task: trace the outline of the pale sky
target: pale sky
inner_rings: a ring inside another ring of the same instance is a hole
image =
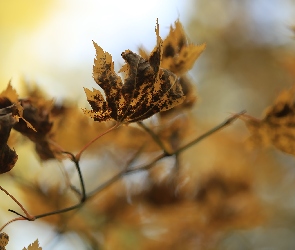
[[[136,0],[128,0],[120,1],[112,0],[104,1],[90,0],[86,1],[68,0],[62,0],[54,10],[50,12],[49,17],[34,29],[28,33],[19,34],[19,38],[10,46],[9,56],[10,60],[5,65],[5,71],[16,83],[21,73],[29,80],[35,81],[46,89],[49,94],[58,98],[65,96],[78,96],[83,93],[83,87],[96,87],[92,78],[92,68],[95,51],[92,43],[92,39],[105,50],[112,54],[115,64],[115,69],[118,71],[124,60],[119,56],[124,50],[129,49],[136,51],[140,44],[149,49],[154,47],[156,40],[154,29],[157,17],[159,19],[160,33],[164,38],[169,31],[169,26],[178,18],[185,19],[184,8],[184,2],[180,0],[150,0],[145,2]]]

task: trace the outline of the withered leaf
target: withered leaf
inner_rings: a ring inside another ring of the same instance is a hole
[[[168,114],[172,113],[177,109],[183,111],[183,108],[191,108],[195,103],[197,99],[196,89],[194,85],[191,80],[191,78],[186,75],[188,74],[185,74],[179,77],[179,83],[181,86],[183,92],[186,97],[183,103],[174,108],[167,111],[163,112],[160,113],[161,116],[164,116]]]
[[[2,114],[9,113],[14,121],[13,124],[13,129],[14,129],[27,137],[35,143],[37,153],[42,160],[46,160],[48,159],[55,158],[55,156],[51,146],[48,142],[48,135],[50,131],[53,123],[49,121],[49,115],[52,105],[52,101],[48,101],[40,97],[38,98],[31,97],[27,99],[19,99],[18,95],[9,82],[7,89],[0,94],[0,98],[3,102],[2,112],[0,110],[0,115]],[[4,148],[6,153],[6,157],[13,155],[14,151],[8,151],[8,148]]]
[[[23,116],[29,123],[33,125],[36,131],[29,129],[24,121],[22,120],[15,124],[13,128],[28,138],[35,143],[36,151],[41,159],[44,160],[55,158],[54,152],[51,146],[48,141],[49,132],[50,132],[53,124],[49,119],[50,108],[46,101],[42,104],[36,102],[36,101],[29,99],[20,99],[21,106],[23,107]]]
[[[18,156],[14,150],[10,148],[7,144],[10,133],[12,128],[15,123],[19,121],[19,119],[22,115],[22,109],[18,102],[18,96],[16,92],[12,87],[10,83],[9,83],[6,89],[0,93],[0,175],[9,171],[14,167],[17,160]]]
[[[206,44],[197,45],[189,43],[188,39],[185,33],[181,23],[178,19],[175,23],[175,27],[171,26],[169,34],[163,42],[163,54],[162,58],[161,67],[167,69],[171,71],[177,75],[180,76],[184,74],[192,68],[196,60],[205,49],[206,48]],[[147,58],[147,52],[142,48],[139,49],[140,54],[143,58]]]
[[[0,97],[0,174],[6,173],[7,172],[11,170],[14,166],[18,158],[18,156],[15,151],[10,148],[7,144],[7,143],[12,127],[16,121],[15,120],[12,115],[11,110],[9,107],[12,107],[12,102],[8,99],[4,97]]]
[[[161,66],[170,70],[177,75],[181,75],[185,73],[192,68],[196,60],[205,49],[206,45],[205,43],[198,45],[190,44],[185,33],[181,23],[178,19],[175,23],[175,29],[171,25],[169,34],[163,43],[163,60]]]
[[[38,239],[36,240],[31,244],[27,247],[29,248],[25,248],[24,246],[23,250],[41,250],[43,249],[39,246],[39,242]]]
[[[178,19],[175,23],[175,27],[171,26],[168,36],[164,39],[163,44],[163,52],[161,64],[161,67],[169,70],[179,76],[179,82],[182,87],[184,94],[186,98],[182,105],[178,106],[181,108],[186,107],[191,107],[195,103],[196,99],[196,92],[194,87],[190,79],[186,74],[193,66],[196,60],[205,49],[207,44],[196,45],[189,43],[188,39],[185,33],[181,23]],[[139,50],[140,55],[144,58],[148,58],[148,54],[142,47]]]
[[[121,54],[126,63],[119,71],[125,73],[124,84],[121,77],[116,74],[114,70],[114,64],[111,56],[108,52],[104,52],[102,48],[95,43],[94,44],[96,51],[96,57],[93,68],[93,77],[96,82],[104,91],[105,98],[100,91],[95,89],[91,90],[85,88],[87,99],[93,110],[83,110],[85,114],[90,116],[96,121],[103,121],[114,120],[120,123],[129,123],[143,120],[153,115],[158,112],[170,109],[180,104],[184,101],[185,97],[183,93],[177,77],[170,71],[160,67],[162,55],[162,40],[159,35],[159,26],[158,23],[156,29],[157,41],[157,45],[150,55],[148,59],[143,58],[130,50],[127,50]]]
[[[275,101],[273,105],[266,110],[264,118],[260,120],[245,114],[240,117],[245,123],[251,134],[249,140],[255,144],[268,145],[273,145],[278,149],[282,151],[290,154],[295,155],[295,90],[295,86],[292,88],[281,92]]]
[[[9,240],[9,235],[3,232],[1,233],[0,234],[0,250],[5,250],[5,246],[8,244]]]
[[[14,119],[17,121],[21,118],[25,123],[27,127],[35,131],[35,129],[23,116],[23,108],[20,104],[19,100],[18,99],[18,95],[15,89],[12,87],[10,81],[6,89],[0,93],[0,98],[6,98],[11,102],[11,106],[10,107],[6,107],[10,109]]]

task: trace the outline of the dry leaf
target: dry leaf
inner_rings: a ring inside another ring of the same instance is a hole
[[[205,49],[206,43],[199,45],[190,44],[181,23],[178,19],[175,23],[175,28],[171,26],[169,34],[163,42],[163,52],[161,64],[161,67],[169,70],[175,74],[180,77],[179,82],[182,87],[183,92],[186,97],[184,102],[180,107],[190,107],[194,104],[196,100],[196,96],[195,89],[189,77],[184,74],[192,68],[195,61]],[[139,48],[139,52],[142,57],[146,59],[148,58],[148,54],[143,48]]]
[[[27,137],[35,143],[37,153],[42,160],[56,158],[55,150],[53,146],[49,144],[49,140],[52,136],[50,133],[52,126],[52,122],[48,119],[52,108],[52,100],[47,100],[43,97],[41,95],[37,96],[32,95],[27,99],[19,99],[19,98],[16,92],[9,82],[7,89],[0,94],[0,99],[3,102],[1,108],[0,114],[6,114],[10,113],[14,121],[13,129],[14,129]],[[12,153],[10,150],[10,156]],[[2,120],[4,119],[2,116]],[[8,150],[6,147],[6,151]]]
[[[23,108],[23,117],[29,122],[36,128],[36,132],[27,127],[26,123],[22,120],[15,124],[13,128],[30,139],[32,141],[35,143],[36,150],[39,156],[42,160],[46,160],[50,159],[55,158],[54,150],[53,150],[48,142],[48,137],[52,127],[52,123],[49,119],[50,107],[47,102],[43,100],[44,103],[40,104],[33,100],[29,99],[21,99],[20,102]]]
[[[180,76],[184,74],[191,69],[196,60],[205,49],[207,45],[204,43],[200,45],[196,45],[189,43],[188,39],[185,33],[181,23],[178,19],[175,23],[175,28],[171,25],[169,34],[163,42],[163,54],[162,58],[161,67],[167,69],[171,71],[177,75]],[[148,54],[143,48],[139,48],[139,52],[142,57],[146,59]]]
[[[251,134],[249,139],[256,144],[267,145],[272,145],[282,151],[290,154],[295,155],[295,105],[294,101],[295,93],[295,86],[289,90],[285,90],[281,92],[272,106],[267,109],[265,113],[265,117],[261,120],[257,119],[245,114],[239,117],[245,122]]]
[[[24,246],[23,250],[42,250],[41,246],[40,248],[39,245],[38,239],[36,240],[31,244],[27,247],[29,248],[25,248]]]
[[[18,158],[18,157],[15,151],[10,148],[7,144],[8,139],[10,135],[11,130],[16,121],[13,117],[12,113],[12,106],[13,108],[12,102],[8,99],[4,97],[0,97],[0,174],[2,174],[11,170],[14,166]]]
[[[157,23],[156,31],[157,39],[157,45],[147,60],[129,50],[127,50],[121,54],[126,63],[120,71],[125,73],[124,84],[121,78],[114,72],[114,64],[111,56],[95,43],[94,44],[96,51],[96,57],[93,69],[93,76],[97,84],[104,90],[105,98],[99,90],[93,89],[93,91],[85,88],[88,101],[93,110],[82,110],[96,121],[103,121],[114,120],[120,123],[129,123],[143,120],[159,112],[170,109],[177,105],[181,104],[185,99],[180,85],[176,76],[168,70],[160,68],[162,53],[162,40],[159,35],[159,28]]]
[[[162,62],[161,67],[168,69],[177,75],[181,75],[185,73],[191,69],[196,60],[205,49],[206,45],[205,43],[198,45],[190,44],[185,33],[181,23],[178,19],[175,23],[175,28],[170,27],[170,32],[166,39],[163,42],[163,58]]]
[[[28,128],[33,130],[36,131],[34,127],[23,117],[23,107],[21,106],[19,101],[17,92],[12,87],[10,81],[6,89],[7,90],[2,91],[0,95],[0,98],[7,98],[11,103],[11,107],[9,107],[13,116],[13,118],[17,121],[19,121],[19,118],[21,118]]]
[[[5,97],[11,101],[13,103],[17,103],[18,101],[18,96],[17,92],[13,88],[10,82],[9,83],[7,87],[4,91],[1,92],[0,97]]]
[[[6,233],[2,232],[1,234],[0,232],[0,250],[5,250],[6,248],[4,247],[8,244],[9,240],[9,237]]]

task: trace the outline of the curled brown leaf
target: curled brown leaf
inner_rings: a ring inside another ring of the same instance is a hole
[[[114,120],[120,123],[129,123],[143,120],[150,117],[156,113],[170,109],[182,103],[185,98],[177,77],[170,71],[160,67],[162,55],[162,40],[159,35],[159,28],[157,23],[156,31],[157,37],[157,45],[150,55],[148,59],[143,58],[130,50],[127,50],[121,54],[126,63],[119,71],[125,73],[124,84],[121,78],[114,72],[114,64],[111,56],[108,52],[104,52],[102,48],[95,43],[94,44],[96,51],[96,57],[93,69],[93,76],[96,82],[104,90],[105,98],[99,90],[93,89],[93,91],[85,88],[88,101],[93,110],[83,110],[85,114],[97,121],[103,121]]]

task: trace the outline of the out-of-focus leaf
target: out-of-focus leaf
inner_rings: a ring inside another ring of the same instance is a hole
[[[178,19],[175,23],[175,29],[172,25],[170,28],[170,32],[166,39],[163,42],[163,59],[161,65],[161,67],[168,69],[179,76],[185,73],[191,69],[196,60],[205,49],[206,45],[205,43],[198,45],[190,44],[185,33],[181,23]]]
[[[19,120],[19,118],[21,118],[28,128],[34,130],[32,131],[36,131],[34,127],[23,117],[23,108],[20,103],[18,98],[19,98],[17,93],[15,89],[12,87],[10,81],[6,89],[0,93],[0,98],[4,98],[8,99],[11,103],[11,105],[10,107],[6,107],[10,109],[13,116],[18,122]]]
[[[266,110],[264,118],[260,120],[245,114],[240,117],[245,123],[251,134],[249,139],[256,144],[267,145],[273,145],[278,149],[282,151],[290,154],[295,155],[295,98],[295,87],[291,88],[292,89],[282,91],[277,98],[272,106],[271,106]]]
[[[10,135],[11,130],[16,121],[13,117],[12,113],[11,112],[12,102],[8,99],[4,97],[0,97],[0,174],[6,173],[7,172],[11,170],[14,166],[18,158],[18,157],[15,151],[13,150],[7,145],[8,139]]]
[[[48,159],[55,158],[54,152],[51,146],[48,142],[48,137],[52,127],[52,123],[49,119],[50,109],[47,103],[43,100],[46,104],[36,104],[33,100],[29,99],[21,99],[20,102],[23,108],[23,117],[31,124],[32,124],[36,131],[29,129],[24,121],[22,120],[15,124],[13,128],[30,139],[32,141],[35,143],[37,153],[42,160],[46,160]]]

